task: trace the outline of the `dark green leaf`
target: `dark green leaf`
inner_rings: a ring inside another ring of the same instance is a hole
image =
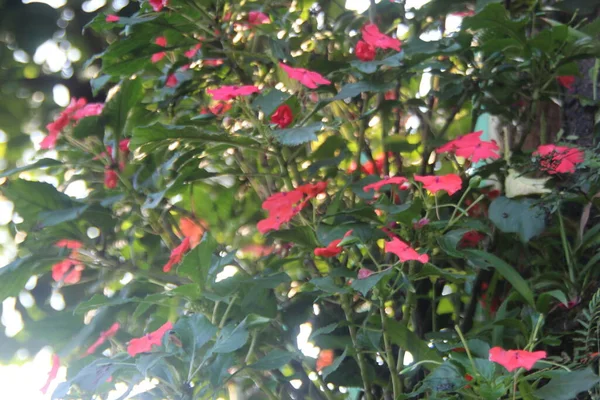
[[[10,176],[22,172],[36,169],[40,168],[44,168],[62,165],[62,162],[52,159],[44,158],[39,160],[32,164],[16,168],[6,171],[0,172],[0,178]]]
[[[389,328],[389,333],[392,343],[408,351],[412,354],[415,361],[420,361],[429,360],[441,363],[442,359],[434,349],[429,348],[426,342],[422,340],[404,324],[394,320],[390,319],[386,322]],[[425,363],[425,365],[432,369],[438,365],[430,363]]]
[[[368,277],[363,279],[354,279],[351,286],[354,290],[358,291],[364,295],[362,296],[366,296],[369,291],[382,279],[391,275],[392,269],[388,269],[381,272],[372,274]]]
[[[535,308],[534,296],[528,283],[514,268],[501,259],[494,255],[481,250],[469,249],[464,249],[464,253],[484,260],[493,266],[498,272],[502,276],[510,283],[517,292],[521,294],[530,305]]]
[[[225,134],[214,131],[204,130],[198,127],[189,125],[167,125],[160,123],[155,123],[151,125],[135,128],[133,134],[130,144],[132,149],[138,148],[148,144],[164,142],[168,143],[179,140],[188,141],[214,143],[221,143],[244,147],[253,147],[258,144],[255,140],[248,137]]]
[[[332,101],[337,100],[343,100],[348,98],[352,98],[359,95],[364,92],[385,92],[394,88],[395,86],[394,82],[388,83],[380,83],[360,82],[345,85],[336,96],[331,99]]]
[[[258,370],[271,370],[278,369],[282,367],[286,364],[290,362],[294,357],[294,353],[286,351],[275,349],[270,352],[262,358],[250,365],[250,369],[251,368]]]
[[[230,353],[242,347],[246,344],[249,335],[244,322],[243,322],[236,326],[232,323],[225,326],[222,330],[212,350],[215,353]]]
[[[322,376],[323,380],[326,380],[327,376],[328,376],[339,368],[341,364],[344,360],[346,357],[347,353],[347,349],[345,349],[341,356],[337,357],[333,363],[322,370]]]
[[[206,233],[200,243],[185,256],[177,269],[177,273],[184,276],[187,276],[199,285],[202,290],[205,287],[212,260],[212,255],[218,244],[214,239],[211,234]]]

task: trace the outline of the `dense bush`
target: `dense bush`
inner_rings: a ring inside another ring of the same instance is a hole
[[[549,399],[598,398],[597,364],[600,303],[598,272],[600,225],[596,225],[600,187],[596,149],[560,120],[569,103],[596,110],[597,90],[588,98],[576,89],[577,81],[588,80],[597,88],[598,62],[587,75],[579,71],[578,60],[600,57],[599,23],[562,10],[563,2],[435,1],[409,13],[402,2],[373,3],[364,15],[345,10],[338,1],[225,2],[217,0],[149,0],[132,16],[100,15],[87,27],[109,38],[110,46],[90,62],[101,63],[101,73],[91,83],[94,92],[109,91],[105,104],[76,99],[50,123],[41,150],[53,148],[59,155],[7,173],[1,192],[14,203],[20,257],[0,271],[2,299],[20,294],[32,275],[37,276],[36,299],[58,290],[67,306],[60,312],[38,303],[20,338],[34,347],[50,344],[56,351],[49,384],[61,363],[68,366],[68,380],[58,386],[53,398],[103,398],[121,382],[131,390],[147,378],[155,385],[137,399],[401,399],[408,398]],[[28,170],[41,168],[58,179],[58,186],[24,179]],[[62,193],[69,183],[82,180],[88,189],[77,200]],[[316,346],[298,350],[299,334]],[[447,24],[462,19],[461,27],[450,31]],[[595,125],[585,132],[594,139]]]

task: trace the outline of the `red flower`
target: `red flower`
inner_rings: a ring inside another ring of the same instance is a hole
[[[448,175],[436,176],[421,176],[415,175],[414,177],[415,181],[423,183],[424,188],[435,194],[436,193],[441,190],[445,191],[450,195],[452,195],[461,189],[462,185],[461,179],[458,175],[454,174],[446,174]]]
[[[217,115],[221,115],[223,114],[232,108],[232,104],[228,102],[224,102],[220,101],[222,102],[217,102],[210,106],[209,105],[209,110],[212,114]]]
[[[575,82],[575,76],[570,75],[568,76],[559,76],[556,78],[559,84],[570,91],[573,89],[573,86]]]
[[[175,87],[178,83],[178,81],[175,75],[176,74],[170,74],[167,78],[165,85],[167,87]]]
[[[155,12],[160,12],[167,4],[167,0],[148,0],[150,4]]]
[[[469,374],[465,374],[465,380],[469,382],[473,381],[473,377]]]
[[[84,268],[83,266],[77,263],[77,261],[70,259],[66,259],[57,263],[52,266],[52,278],[57,282],[63,281],[66,284],[75,284],[79,282],[81,278],[81,272]]]
[[[271,22],[269,16],[261,12],[257,11],[250,11],[248,15],[248,22],[249,24],[255,26],[253,25],[267,24]]]
[[[108,330],[101,332],[101,333],[98,339],[87,349],[86,354],[89,355],[93,354],[99,346],[100,346],[109,338],[115,335],[118,330],[119,330],[120,326],[121,325],[117,322],[112,325]]]
[[[190,247],[193,248],[200,243],[206,229],[191,218],[187,217],[181,217],[179,223],[179,227],[181,231],[185,238],[189,238],[190,243]]]
[[[315,197],[326,190],[327,182],[326,181],[313,184],[305,184],[292,191],[276,193],[272,195],[263,202],[262,208],[269,211],[269,217],[258,222],[257,229],[263,234],[271,230],[278,230],[284,224],[290,221],[296,215],[307,205],[309,200]]]
[[[471,10],[466,10],[468,11],[457,12],[451,13],[452,16],[465,17],[471,16],[475,15],[475,12]]]
[[[327,85],[331,84],[331,82],[318,73],[301,68],[295,68],[288,66],[283,63],[279,63],[280,67],[285,71],[290,78],[299,82],[305,86],[311,89],[316,89],[320,85]]]
[[[191,237],[185,237],[179,246],[175,247],[172,251],[169,258],[168,262],[164,266],[162,271],[166,273],[170,271],[174,265],[180,263],[183,257],[191,248]]]
[[[108,16],[107,14],[105,21],[110,23],[115,22],[119,22],[120,18],[119,16],[113,14],[109,14]]]
[[[166,52],[157,52],[152,55],[151,60],[152,63],[156,63],[160,61],[166,56]],[[166,37],[162,36],[155,38],[155,44],[162,47],[167,47],[167,41]]]
[[[355,53],[357,58],[362,61],[371,61],[375,59],[376,53],[376,48],[370,44],[362,40],[357,42],[355,49]]]
[[[137,354],[152,351],[152,345],[161,346],[163,336],[169,331],[173,329],[173,326],[171,322],[168,322],[163,325],[157,330],[153,332],[149,333],[142,337],[133,339],[128,343],[127,351],[132,358]]]
[[[184,53],[185,56],[190,59],[194,58],[197,53],[201,48],[202,47],[202,43],[199,43],[189,50]]]
[[[325,349],[320,351],[316,362],[316,372],[320,371],[324,368],[333,364],[333,361],[335,357],[334,352],[334,351],[329,349]]]
[[[392,253],[398,256],[401,262],[412,260],[418,261],[422,263],[427,263],[429,260],[429,256],[426,254],[420,254],[409,246],[410,245],[395,237],[390,241],[385,243],[385,253]]]
[[[325,192],[328,184],[327,181],[321,181],[313,184],[309,183],[299,186],[296,190],[306,195],[309,199],[317,196],[317,195]]]
[[[374,274],[374,273],[375,272],[365,268],[360,268],[358,272],[358,279],[365,279]]]
[[[366,24],[362,29],[362,37],[365,42],[376,48],[387,49],[393,49],[397,51],[401,51],[401,42],[397,39],[392,38],[381,33],[378,27],[374,24]]]
[[[44,394],[46,394],[53,380],[57,378],[59,367],[60,369],[60,358],[55,353],[52,357],[52,363],[51,370],[49,371],[47,380],[43,387],[39,390]]]
[[[120,151],[124,153],[128,153],[129,151],[129,149],[130,139],[123,139],[119,141],[119,147]]]
[[[106,168],[104,174],[104,186],[108,189],[113,189],[117,186],[118,180],[118,175],[116,171],[114,169],[110,168]]]
[[[408,181],[405,177],[398,176],[393,178],[384,179],[374,183],[364,186],[363,189],[366,193],[371,190],[379,191],[382,186],[389,185],[398,185],[399,190],[406,190],[410,187]]]
[[[320,248],[316,248],[314,251],[315,256],[327,257],[333,257],[339,254],[343,251],[343,247],[338,247],[338,244],[341,243],[342,239],[338,239],[331,241],[327,247]],[[344,235],[344,238],[352,234],[352,230],[348,230]]]
[[[545,351],[539,351],[533,352],[522,350],[505,350],[499,347],[494,347],[490,349],[489,356],[489,360],[497,363],[505,367],[510,372],[518,368],[524,368],[527,370],[531,370],[535,363],[539,360],[546,358],[547,354]]]
[[[73,250],[79,249],[83,247],[83,244],[76,240],[62,239],[55,243],[56,248],[57,247],[65,248]]]
[[[574,173],[577,164],[584,162],[584,152],[578,149],[565,146],[558,146],[549,144],[539,146],[537,150],[533,154],[541,157],[540,164],[543,170],[544,170],[550,174],[565,173]]]
[[[458,246],[461,248],[472,248],[477,247],[479,243],[485,238],[485,235],[477,231],[473,230],[472,231],[466,232],[460,240]]]
[[[291,124],[294,118],[291,108],[286,104],[280,105],[271,117],[270,121],[275,124],[277,124],[281,129],[285,128]]]
[[[333,241],[326,247],[321,248],[317,248],[313,251],[315,256],[328,257],[333,257],[339,254],[343,251],[343,248],[337,246],[342,240],[343,239],[338,239]]]
[[[477,162],[483,159],[489,158],[496,159],[500,158],[499,147],[495,141],[488,142],[480,140],[480,137],[483,131],[477,131],[457,138],[436,149],[436,153],[454,152],[458,156],[466,158],[472,157],[472,162]]]
[[[260,91],[257,87],[250,85],[245,86],[223,86],[219,88],[215,89],[209,89],[205,92],[213,97],[214,100],[231,100],[239,96],[247,96]]]
[[[394,90],[388,90],[384,95],[384,99],[387,100],[397,100],[397,92]]]

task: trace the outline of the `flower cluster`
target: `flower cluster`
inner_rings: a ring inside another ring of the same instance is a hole
[[[86,99],[82,98],[79,99],[73,98],[70,103],[53,122],[47,125],[48,135],[44,138],[40,144],[41,149],[49,149],[54,148],[62,130],[68,126],[70,122],[75,122],[87,117],[101,114],[104,106],[102,103],[90,103],[88,104]]]

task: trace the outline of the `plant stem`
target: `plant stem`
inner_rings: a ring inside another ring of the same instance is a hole
[[[455,324],[455,329],[460,338],[462,343],[464,347],[470,362],[473,369],[474,373],[478,374],[478,372],[471,353],[465,338],[459,326]]]
[[[234,304],[237,299],[238,295],[236,294],[231,300],[223,316],[219,325],[219,329],[222,329],[225,324],[225,323],[230,311],[232,308]]]
[[[375,400],[371,392],[371,384],[367,372],[367,364],[363,354],[360,350],[357,338],[357,334],[352,317],[352,310],[349,295],[343,295],[341,305],[348,323],[348,327],[351,338],[356,354],[356,360],[359,366],[365,394],[365,400]]]
[[[385,313],[385,305],[382,299],[380,307],[380,313],[381,319],[384,344],[386,355],[386,360],[391,377],[392,381],[393,398],[396,399],[400,395],[402,390],[400,380],[396,366],[396,364],[389,336],[389,331],[387,321],[387,317]]]

